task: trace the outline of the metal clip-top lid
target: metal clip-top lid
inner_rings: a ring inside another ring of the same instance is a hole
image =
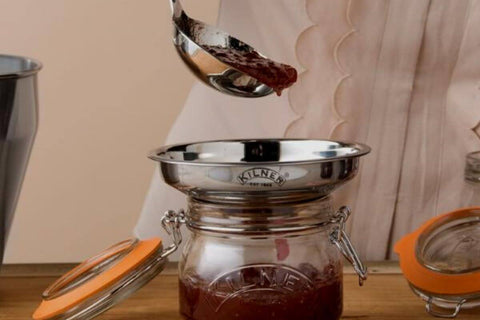
[[[43,300],[33,315],[33,319],[37,320],[56,319],[90,319],[104,312],[129,296],[151,280],[162,271],[166,262],[166,255],[162,248],[162,241],[158,237],[148,240],[142,241],[135,239],[123,241],[107,249],[98,255],[84,262],[63,276],[50,286],[43,294]]]

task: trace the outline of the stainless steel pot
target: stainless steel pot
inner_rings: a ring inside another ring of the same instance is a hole
[[[0,266],[3,260],[4,249],[13,217],[27,165],[37,128],[38,117],[37,102],[37,74],[42,66],[40,62],[29,58],[7,55],[0,55]]]

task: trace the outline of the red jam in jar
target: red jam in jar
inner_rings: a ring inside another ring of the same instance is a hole
[[[310,264],[304,262],[296,269],[284,265],[266,264],[247,265],[222,275],[211,281],[205,281],[200,276],[186,272],[179,282],[180,298],[180,310],[183,317],[188,320],[290,320],[294,319],[303,320],[340,320],[343,305],[342,278],[341,263],[330,263],[320,271]]]

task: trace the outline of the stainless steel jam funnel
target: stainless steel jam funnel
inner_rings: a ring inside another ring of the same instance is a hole
[[[181,5],[179,0],[170,0],[172,11],[172,17],[174,28],[174,44],[179,55],[194,74],[201,80],[208,85],[224,93],[236,96],[245,97],[262,97],[273,93],[273,89],[254,78],[219,60],[205,50],[204,46],[211,46],[234,49],[238,51],[248,52],[257,51],[247,44],[231,36],[225,32],[202,22],[188,17]]]
[[[213,141],[167,146],[151,151],[150,158],[159,162],[161,173],[166,183],[192,197],[202,200],[220,202],[243,202],[262,201],[277,202],[306,200],[326,196],[356,175],[359,167],[359,158],[371,151],[368,146],[356,143],[348,143],[325,140],[267,139],[257,140],[235,140]]]

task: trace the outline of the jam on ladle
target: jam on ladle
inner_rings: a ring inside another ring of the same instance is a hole
[[[271,88],[280,96],[283,90],[291,86],[297,81],[297,71],[291,66],[277,62],[262,56],[257,51],[244,51],[231,48],[226,48],[218,46],[205,46],[205,49],[211,54],[219,60],[256,79]]]

